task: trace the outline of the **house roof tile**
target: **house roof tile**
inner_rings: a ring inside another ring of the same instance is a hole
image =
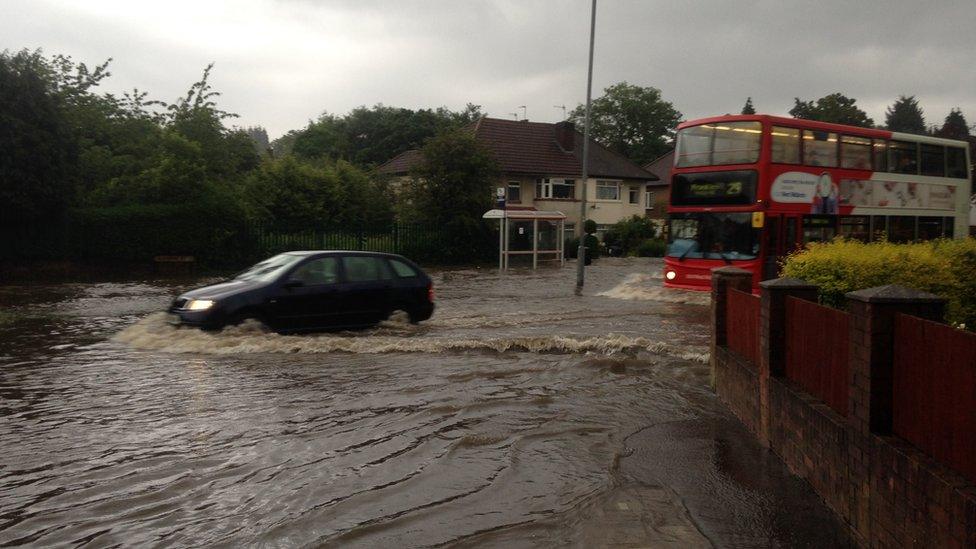
[[[468,127],[478,141],[492,151],[503,173],[542,176],[579,176],[582,171],[582,155],[583,136],[573,128],[574,146],[572,151],[563,149],[556,137],[557,124],[506,120],[484,117]],[[591,139],[589,172],[591,177],[653,181],[658,179],[655,175],[636,165],[625,157],[606,148]],[[419,150],[412,150],[397,156],[377,169],[382,173],[405,174],[421,159]]]

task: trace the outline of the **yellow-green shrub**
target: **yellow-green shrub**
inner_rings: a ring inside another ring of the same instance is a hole
[[[833,306],[843,306],[845,293],[860,289],[889,284],[897,284],[933,293],[948,299],[947,320],[954,324],[964,324],[972,330],[976,325],[976,239],[968,238],[959,240],[944,240],[907,244],[896,244],[882,241],[867,244],[857,241],[839,239],[829,243],[813,243],[786,258],[781,269],[781,276],[800,278],[819,286],[822,303]]]

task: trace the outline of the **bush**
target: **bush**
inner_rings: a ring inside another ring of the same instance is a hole
[[[595,259],[600,257],[600,243],[596,236],[591,234],[587,234],[586,246],[588,259]],[[571,258],[575,259],[578,255],[579,239],[574,237],[566,240],[564,246],[564,254],[566,258]]]
[[[643,240],[637,248],[636,252],[639,257],[661,257],[664,255],[666,248],[666,244],[663,239],[655,238]]]
[[[656,238],[657,230],[652,220],[645,217],[634,215],[615,224],[603,235],[603,242],[609,248],[619,248],[622,255],[641,255],[639,249],[646,240]]]
[[[595,234],[597,231],[597,225],[595,221],[591,219],[587,219],[584,223],[584,232],[589,235]]]
[[[896,244],[882,241],[868,244],[849,240],[836,240],[830,243],[811,243],[806,249],[788,256],[784,262],[781,275],[803,279],[820,287],[820,299],[824,304],[836,307],[843,306],[846,292],[888,284],[897,284],[933,293],[947,299],[947,320],[954,324],[964,324],[972,330],[976,324],[976,239],[967,238],[960,240],[939,240],[909,244]]]
[[[257,249],[257,240],[249,230],[240,206],[234,203],[214,201],[182,205],[139,205],[81,209],[71,212],[71,254],[78,259],[108,262],[149,262],[156,255],[193,255],[199,263],[208,266],[239,266],[253,260]]]

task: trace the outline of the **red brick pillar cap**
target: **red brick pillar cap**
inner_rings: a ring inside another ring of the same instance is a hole
[[[779,290],[794,290],[798,289],[805,290],[818,290],[817,286],[801,279],[793,278],[777,278],[760,282],[759,286],[764,289]]]
[[[846,299],[868,303],[903,303],[907,302],[918,303],[938,303],[945,304],[947,300],[929,292],[914,289],[898,285],[887,285],[859,290],[845,294]]]
[[[720,275],[728,277],[750,277],[753,275],[750,271],[736,267],[728,266],[724,266],[711,269],[712,275]]]

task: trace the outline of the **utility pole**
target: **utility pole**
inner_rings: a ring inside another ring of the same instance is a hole
[[[584,274],[586,250],[585,245],[586,240],[585,223],[587,216],[587,181],[589,174],[589,155],[591,112],[591,97],[595,27],[596,0],[592,0],[588,67],[584,129],[584,134],[581,189],[580,216],[578,231],[579,236],[579,243],[577,263],[577,276],[575,294],[581,296],[584,283]]]

